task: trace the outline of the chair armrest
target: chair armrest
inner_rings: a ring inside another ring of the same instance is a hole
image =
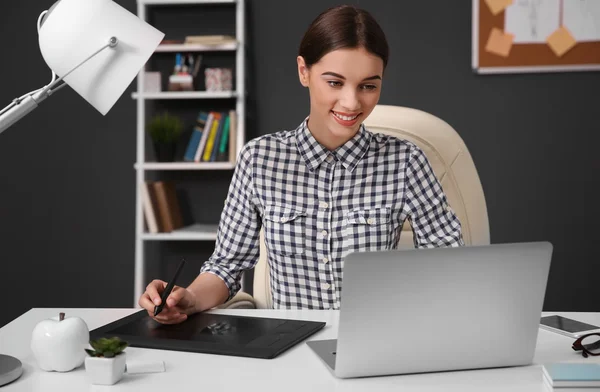
[[[214,307],[214,309],[256,309],[256,302],[252,296],[244,292],[240,291],[235,296],[225,303],[221,305]]]

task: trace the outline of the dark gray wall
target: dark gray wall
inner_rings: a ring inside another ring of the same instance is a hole
[[[453,125],[464,139],[476,162],[487,199],[493,243],[544,240],[553,242],[555,251],[544,309],[598,311],[597,258],[591,247],[599,232],[591,220],[599,217],[598,202],[590,202],[592,188],[598,185],[598,160],[590,151],[596,140],[598,101],[589,94],[600,89],[599,73],[570,73],[479,76],[471,72],[471,1],[437,2],[435,13],[428,2],[391,2],[387,0],[356,2],[372,12],[387,33],[392,52],[380,103],[409,106],[431,112]],[[129,97],[135,86],[134,82],[105,118],[70,89],[63,90],[0,136],[0,269],[4,310],[0,316],[0,326],[32,307],[132,307],[134,260],[134,220],[135,102]],[[298,83],[295,60],[298,43],[309,22],[322,10],[339,2],[255,0],[248,2],[249,42],[249,138],[297,126],[308,113],[308,94]],[[48,83],[50,75],[38,50],[35,25],[38,15],[53,1],[32,0],[0,6],[0,31],[5,43],[0,64],[0,108],[8,104],[13,98]],[[194,219],[217,222],[231,172],[168,174],[192,187],[188,198]],[[171,262],[167,268],[155,261],[149,277],[167,277],[181,255],[191,258],[184,280],[191,281],[205,258],[209,256],[214,243],[171,243],[147,245],[156,260]],[[117,0],[120,4],[135,13],[135,0]],[[203,196],[206,182],[215,190],[209,200]]]

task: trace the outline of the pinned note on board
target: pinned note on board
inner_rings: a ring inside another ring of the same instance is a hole
[[[562,26],[549,35],[546,41],[549,46],[557,56],[561,57],[563,55],[576,45],[577,41],[566,27]]]
[[[491,31],[485,48],[486,51],[500,56],[507,57],[511,50],[514,38],[514,34],[506,33],[498,28],[494,27]]]
[[[485,0],[486,3],[493,15],[497,15],[505,9],[510,5],[512,5],[514,0]]]

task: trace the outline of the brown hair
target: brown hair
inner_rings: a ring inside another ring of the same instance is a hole
[[[308,68],[316,63],[326,54],[337,49],[363,47],[368,51],[380,57],[383,61],[384,70],[388,62],[389,50],[387,41],[384,32],[371,14],[364,10],[350,5],[344,5],[330,8],[320,14],[310,25],[304,35],[299,47],[299,55],[303,57]]]

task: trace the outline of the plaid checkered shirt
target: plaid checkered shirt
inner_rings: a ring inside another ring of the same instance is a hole
[[[254,267],[259,257],[259,233],[263,227],[270,271],[270,284],[275,308],[339,309],[341,301],[342,277],[344,258],[350,252],[396,249],[404,221],[408,219],[413,228],[415,248],[426,248],[464,245],[460,223],[452,209],[448,206],[446,197],[424,153],[413,143],[388,135],[371,133],[362,125],[352,139],[333,151],[326,149],[312,135],[307,126],[308,117],[298,128],[260,136],[245,144],[239,155],[220,220],[214,252],[201,268],[200,273],[213,273],[223,279],[229,289],[230,299],[240,290],[241,272]]]

